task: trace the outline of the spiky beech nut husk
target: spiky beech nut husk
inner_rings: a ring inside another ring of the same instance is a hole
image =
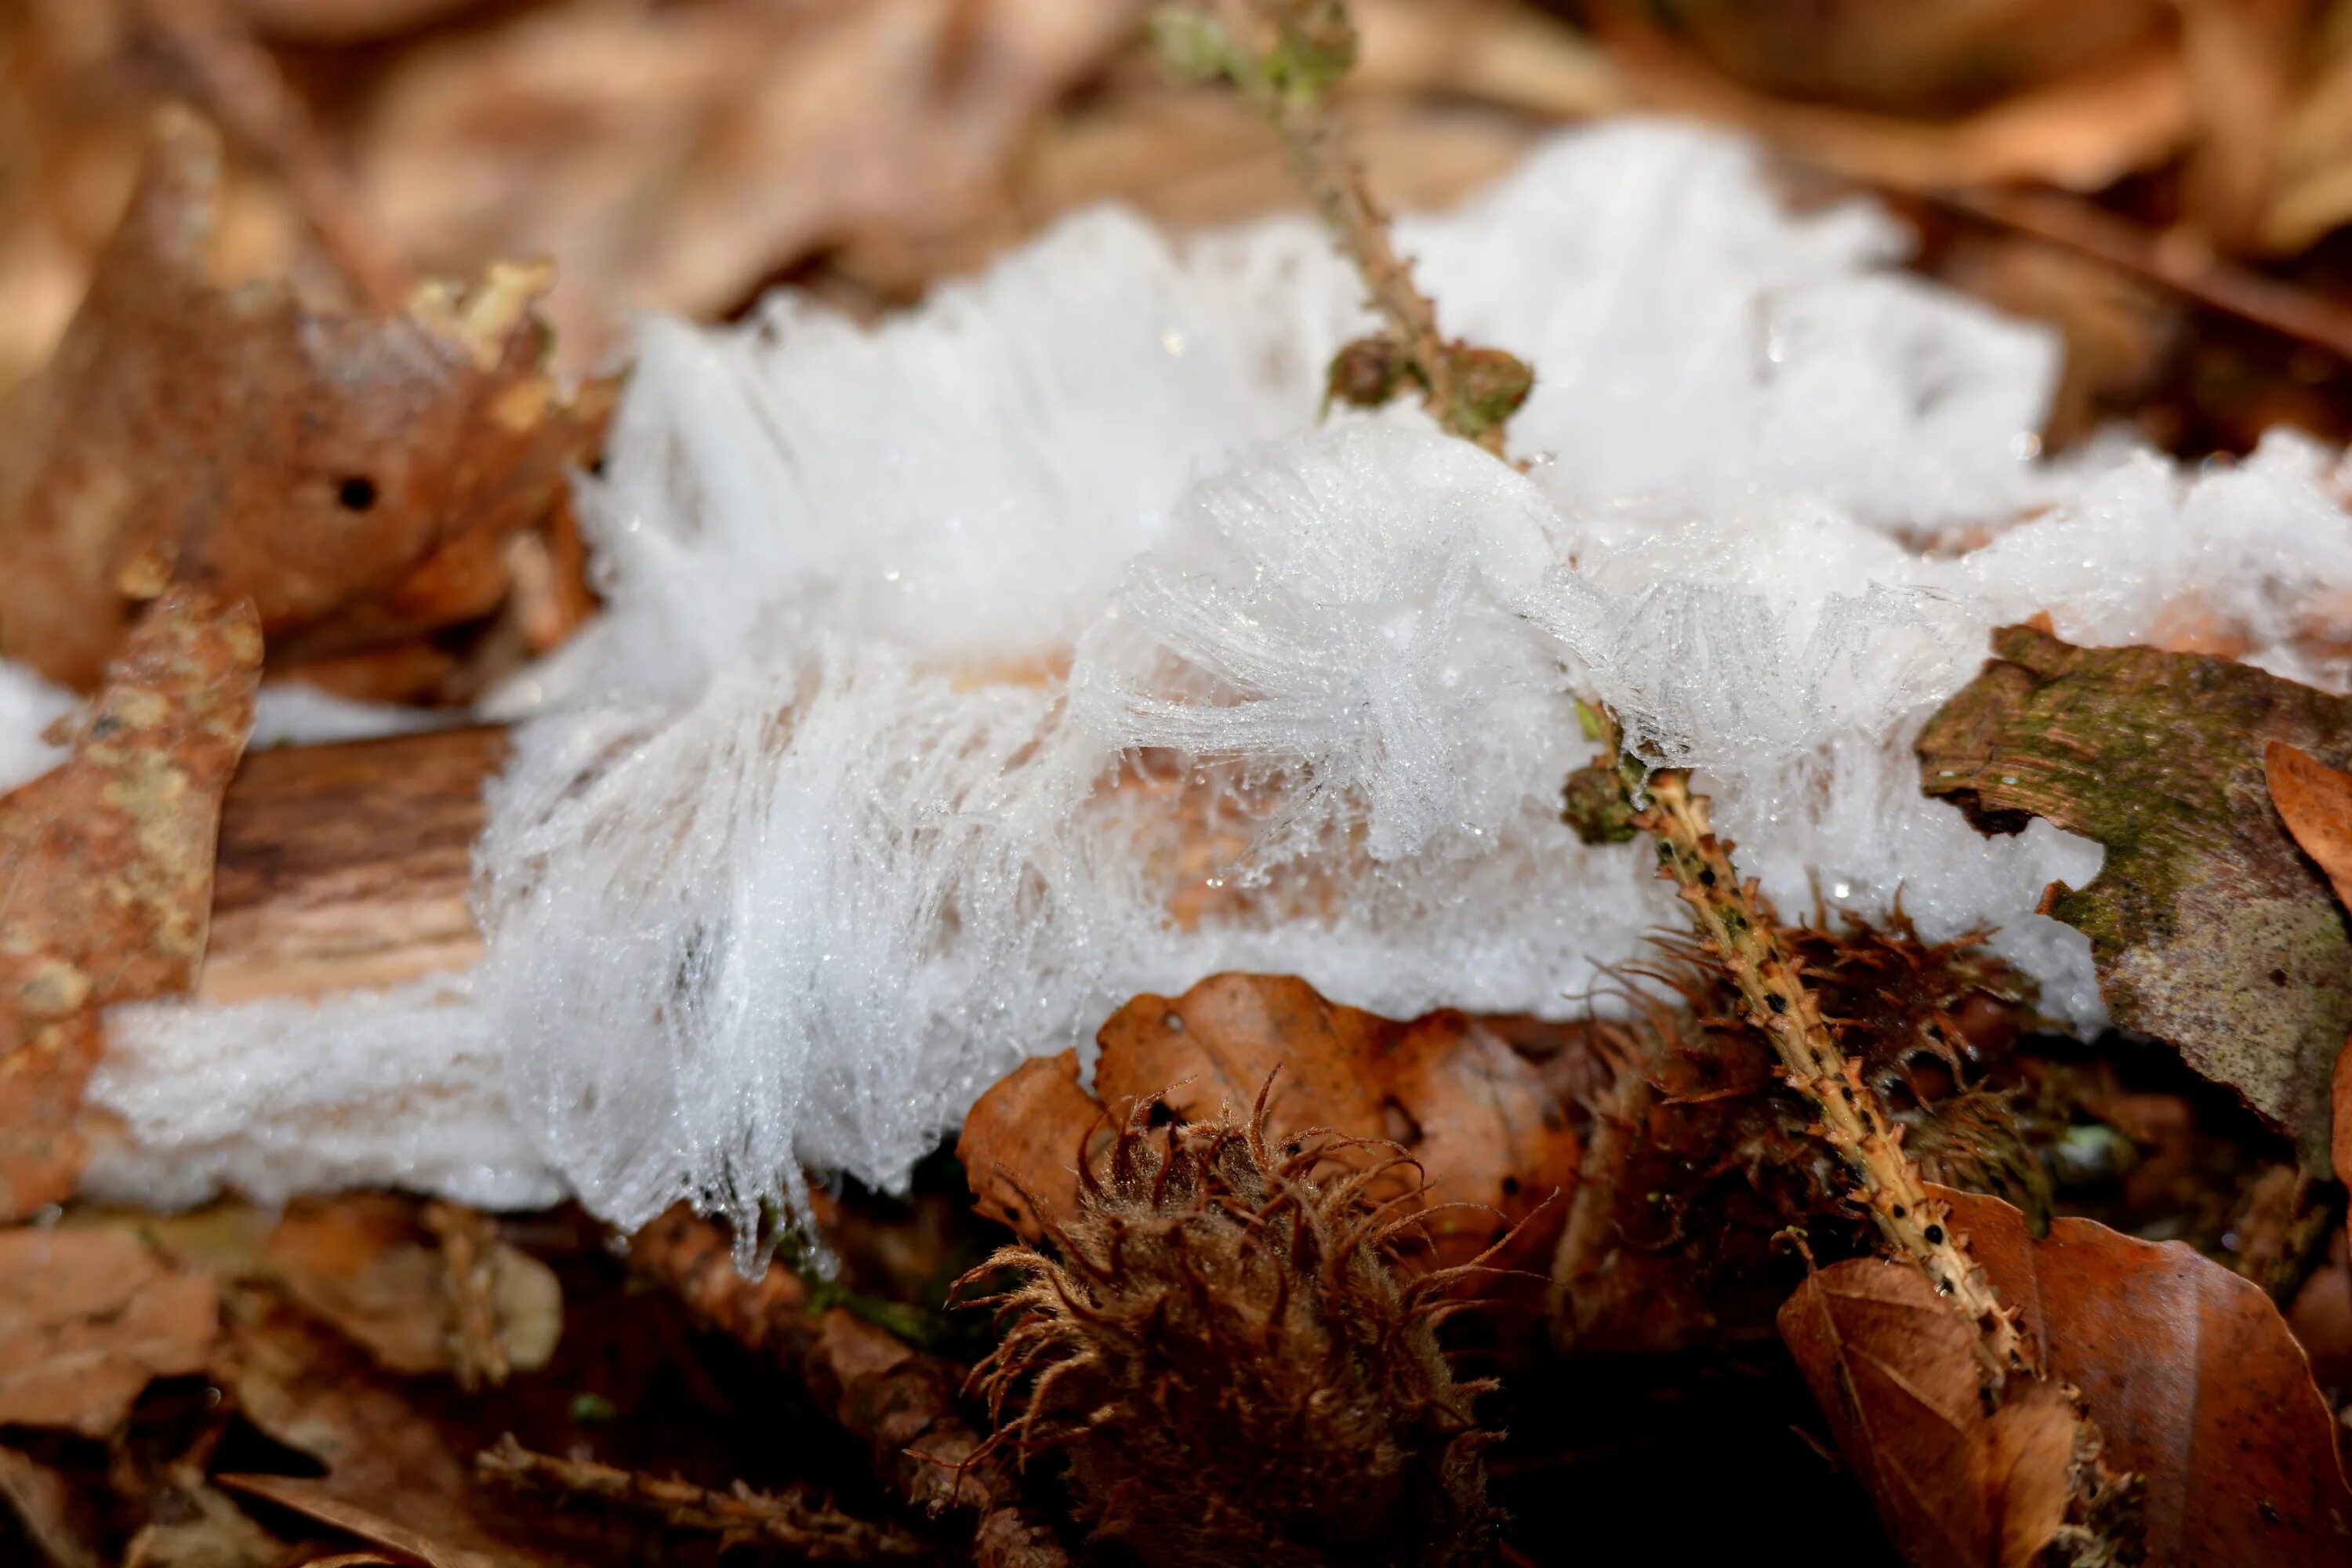
[[[1247,1121],[1226,1110],[1214,1123],[1152,1125],[1156,1100],[1137,1105],[1099,1164],[1081,1163],[1077,1213],[1048,1220],[1050,1252],[1021,1245],[1002,1249],[962,1283],[1017,1277],[1013,1288],[971,1304],[999,1306],[1011,1320],[1003,1342],[974,1373],[998,1427],[991,1444],[1060,1458],[1077,1514],[1097,1540],[1150,1565],[1454,1564],[1483,1560],[1493,1531],[1474,1402],[1491,1384],[1454,1380],[1433,1332],[1450,1285],[1472,1266],[1402,1279],[1383,1249],[1392,1232],[1414,1223],[1367,1197],[1367,1185],[1404,1161],[1400,1152],[1316,1133],[1270,1144],[1262,1099]]]

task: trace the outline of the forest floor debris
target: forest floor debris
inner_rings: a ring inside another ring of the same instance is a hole
[[[573,632],[595,607],[564,477],[597,461],[614,323],[642,302],[721,315],[782,273],[862,316],[884,312],[1089,195],[1119,190],[1198,223],[1284,205],[1283,147],[1363,268],[1386,323],[1330,364],[1333,400],[1364,406],[1417,392],[1441,425],[1497,454],[1538,365],[1444,336],[1380,212],[1467,191],[1559,117],[1669,104],[1758,130],[1794,153],[1792,183],[1834,174],[1916,194],[1925,270],[2048,310],[2074,354],[2053,444],[2119,413],[2181,456],[2242,447],[2272,423],[2352,433],[2342,223],[2352,215],[2352,5],[2016,7],[1897,20],[1790,8],[1576,6],[1360,0],[1361,59],[1339,6],[1267,0],[1219,12],[1278,24],[1243,53],[1186,35],[1238,103],[1159,81],[1129,4],[608,5],[591,0],[114,0],[0,16],[0,650],[94,692],[63,767],[0,801],[0,1548],[66,1565],[464,1568],[782,1558],[1058,1567],[1119,1542],[1142,1561],[1361,1560],[1368,1534],[1402,1562],[1556,1561],[1583,1552],[1590,1510],[1675,1507],[1696,1467],[1735,1521],[1805,1493],[1820,1550],[1864,1561],[1870,1506],[1912,1562],[2018,1563],[2054,1543],[2088,1562],[2137,1537],[2152,1561],[2352,1561],[2338,1415],[2352,1394],[2352,1293],[2339,1219],[2352,1068],[2344,699],[2241,664],[2245,638],[2186,617],[2166,648],[2082,649],[2022,626],[1920,740],[1924,784],[2000,831],[2036,816],[2104,844],[2106,868],[2047,907],[2095,938],[2108,1007],[2158,1044],[2042,1036],[2030,988],[1971,939],[1926,943],[1901,922],[1785,925],[1740,879],[1685,776],[1610,756],[1571,780],[1570,814],[1599,840],[1659,835],[1702,934],[1668,942],[1590,1019],[1370,1015],[1289,976],[1223,973],[1132,997],[1102,1023],[1097,1056],[1035,1058],[993,1086],[908,1194],[813,1190],[807,1234],[771,1249],[676,1212],[621,1243],[573,1209],[503,1215],[374,1192],[159,1218],[75,1202],[101,1005],[203,987],[240,995],[444,973],[479,953],[463,884],[495,731],[239,766],[263,670],[368,697],[458,705]],[[2344,668],[2340,606],[2315,601],[2293,632],[2318,671]],[[229,136],[173,110],[148,128],[163,85],[191,88]],[[1827,1475],[1789,1423],[1830,1432],[1851,1477]],[[214,852],[226,790],[261,823]],[[958,1278],[1010,1318],[950,1309]],[[1874,1225],[1920,1268],[1874,1259]]]

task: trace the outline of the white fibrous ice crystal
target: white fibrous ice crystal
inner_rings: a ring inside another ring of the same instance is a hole
[[[1508,434],[1528,474],[1433,431],[1415,409],[1317,419],[1323,365],[1367,321],[1357,280],[1311,226],[1286,219],[1179,246],[1116,210],[1085,215],[907,315],[868,329],[785,294],[736,329],[647,322],[602,477],[581,487],[607,611],[499,700],[520,727],[478,858],[488,956],[462,997],[412,1010],[454,1056],[498,1058],[496,1081],[406,1052],[375,1149],[323,1148],[306,1178],[521,1190],[553,1171],[601,1215],[629,1226],[685,1197],[756,1231],[763,1212],[796,1213],[804,1170],[892,1184],[1020,1058],[1081,1044],[1120,1001],[1234,967],[1298,973],[1336,999],[1398,1015],[1443,1005],[1563,1015],[1678,910],[1633,847],[1582,846],[1558,817],[1562,778],[1590,758],[1573,698],[1605,698],[1654,754],[1696,767],[1745,867],[1789,908],[1906,909],[1933,939],[1980,926],[2040,983],[2044,1011],[2084,1029],[2103,1020],[2084,939],[2032,912],[2044,885],[2095,877],[2100,851],[2046,826],[1990,841],[1920,792],[1911,739],[1981,662],[1990,627],[2046,612],[2062,636],[2105,643],[2227,626],[2269,668],[2341,689],[2347,670],[2317,661],[2352,587],[2352,542],[2315,447],[2278,437],[2245,465],[2197,475],[2118,444],[2053,464],[2032,457],[2056,367],[2051,337],[1894,270],[1905,233],[1867,203],[1790,213],[1745,143],[1669,123],[1628,122],[1566,134],[1462,211],[1400,226],[1449,330],[1519,353],[1538,379]],[[293,1178],[266,1110],[209,1144],[212,1178],[281,1189]],[[142,1139],[138,1062],[187,1061],[154,1008],[97,1092]],[[522,1135],[459,1170],[403,1117],[512,1115]]]

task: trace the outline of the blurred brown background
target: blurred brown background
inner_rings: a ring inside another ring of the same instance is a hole
[[[312,296],[399,291],[417,274],[472,275],[493,258],[552,257],[560,361],[574,371],[609,361],[631,309],[726,316],[778,279],[797,279],[860,311],[903,302],[1079,204],[1117,195],[1179,226],[1230,221],[1294,199],[1269,135],[1231,99],[1166,84],[1138,35],[1143,0],[5,0],[0,31],[0,389],[38,367],[62,331],[135,176],[148,110],[171,95],[194,101],[229,129],[233,166],[215,248],[224,278],[293,277]],[[1750,129],[1786,150],[1799,188],[1864,184],[1893,195],[1922,226],[1922,266],[2009,309],[2058,321],[2072,351],[2053,441],[2121,416],[2174,450],[2239,449],[2275,422],[2352,434],[2352,247],[2337,231],[2352,216],[2352,0],[1354,0],[1365,53],[1346,105],[1376,190],[1401,207],[1445,204],[1501,171],[1549,126],[1598,114],[1661,107]]]

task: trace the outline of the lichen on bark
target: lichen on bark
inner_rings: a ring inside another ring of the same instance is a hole
[[[2352,934],[2325,878],[2294,844],[2268,796],[2263,761],[2267,742],[2285,741],[2336,766],[2352,761],[2352,702],[2223,658],[2141,647],[2081,648],[2030,626],[1997,630],[1992,662],[1932,719],[1917,743],[1925,791],[1957,804],[1982,831],[2017,832],[2034,816],[2103,844],[2107,858],[2099,875],[2081,889],[2053,883],[2042,910],[2090,937],[2103,994],[2116,1025],[2170,1042],[2195,1070],[2232,1086],[2253,1108],[2289,1131],[2311,1168],[2329,1173],[2329,1076],[2352,1022]]]

